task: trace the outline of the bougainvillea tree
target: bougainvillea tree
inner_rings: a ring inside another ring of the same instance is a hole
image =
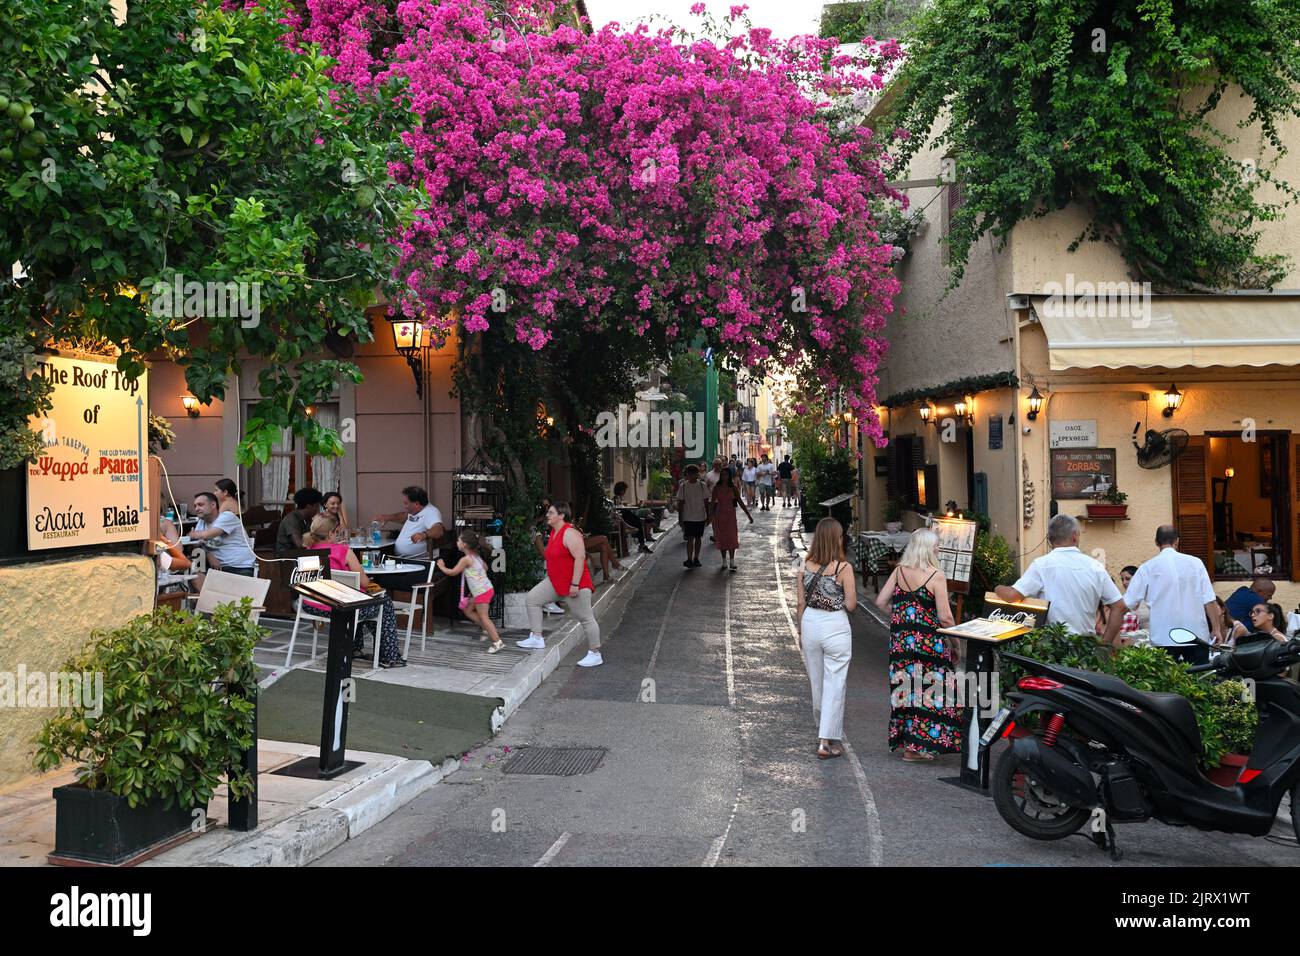
[[[899,54],[896,44],[869,44],[855,57],[837,55],[834,42],[807,37],[779,41],[768,30],[749,27],[739,6],[720,24],[705,16],[702,37],[674,28],[608,26],[594,33],[571,27],[551,5],[493,6],[478,0],[305,0],[296,36],[338,59],[334,77],[365,91],[398,80],[414,120],[404,138],[414,160],[389,167],[395,180],[424,190],[426,201],[400,239],[394,308],[425,320],[440,335],[458,322],[466,335],[499,337],[542,354],[598,339],[657,360],[685,342],[703,342],[751,367],[785,365],[828,392],[842,390],[868,435],[879,438],[873,385],[885,344],[878,338],[899,287],[891,268],[894,249],[877,233],[877,213],[900,198],[887,188],[882,167],[891,140],[851,120],[850,102],[880,86],[883,72]]]

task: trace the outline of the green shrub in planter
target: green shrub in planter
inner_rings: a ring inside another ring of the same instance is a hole
[[[1104,656],[1105,651],[1100,641],[1094,636],[1073,634],[1064,625],[1058,623],[1036,629],[1016,639],[1006,648],[1009,652],[1047,663],[1087,670],[1103,670]],[[1016,683],[1026,675],[1024,670],[1012,662],[1001,659],[999,666],[1000,684],[1004,693],[1014,690]]]
[[[78,783],[91,790],[105,790],[124,798],[130,807],[161,801],[163,806],[205,807],[225,774],[234,797],[251,794],[255,780],[239,766],[240,753],[254,744],[254,716],[257,676],[252,652],[263,630],[250,619],[251,602],[246,598],[238,605],[223,605],[208,619],[164,606],[112,632],[96,632],[92,643],[63,666],[65,671],[103,675],[103,700],[98,717],[69,706],[47,722],[36,739],[35,767],[41,772],[57,768],[67,759],[78,762]]]

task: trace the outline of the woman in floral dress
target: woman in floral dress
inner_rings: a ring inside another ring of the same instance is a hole
[[[938,628],[954,625],[944,577],[937,557],[937,535],[926,528],[913,532],[898,565],[882,587],[875,603],[882,610],[889,608],[891,618],[889,660],[892,710],[888,733],[890,751],[903,747],[903,759],[909,762],[933,760],[936,756],[961,752],[963,740],[962,709],[952,697],[956,686],[955,667],[959,658],[958,641],[936,632]]]

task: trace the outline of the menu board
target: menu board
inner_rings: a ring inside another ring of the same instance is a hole
[[[1116,485],[1116,450],[1112,448],[1055,448],[1050,450],[1052,497],[1056,499],[1089,499],[1106,492]]]
[[[43,446],[36,462],[27,466],[27,539],[29,549],[36,550],[138,540],[148,537],[151,493],[147,463],[148,398],[146,374],[130,382],[111,362],[54,355],[38,355],[34,372],[53,383],[52,410],[29,420],[30,427],[41,434]]]
[[[940,565],[947,581],[969,582],[978,526],[974,520],[954,518],[935,518],[931,526],[938,538],[937,548]]]

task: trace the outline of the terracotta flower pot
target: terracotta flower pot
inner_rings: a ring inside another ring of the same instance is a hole
[[[1212,782],[1220,786],[1228,788],[1234,787],[1241,772],[1249,760],[1249,755],[1235,754],[1225,754],[1221,757],[1220,766],[1203,771],[1206,777]]]
[[[1089,518],[1121,518],[1126,517],[1128,504],[1089,503],[1087,506],[1087,513]]]

